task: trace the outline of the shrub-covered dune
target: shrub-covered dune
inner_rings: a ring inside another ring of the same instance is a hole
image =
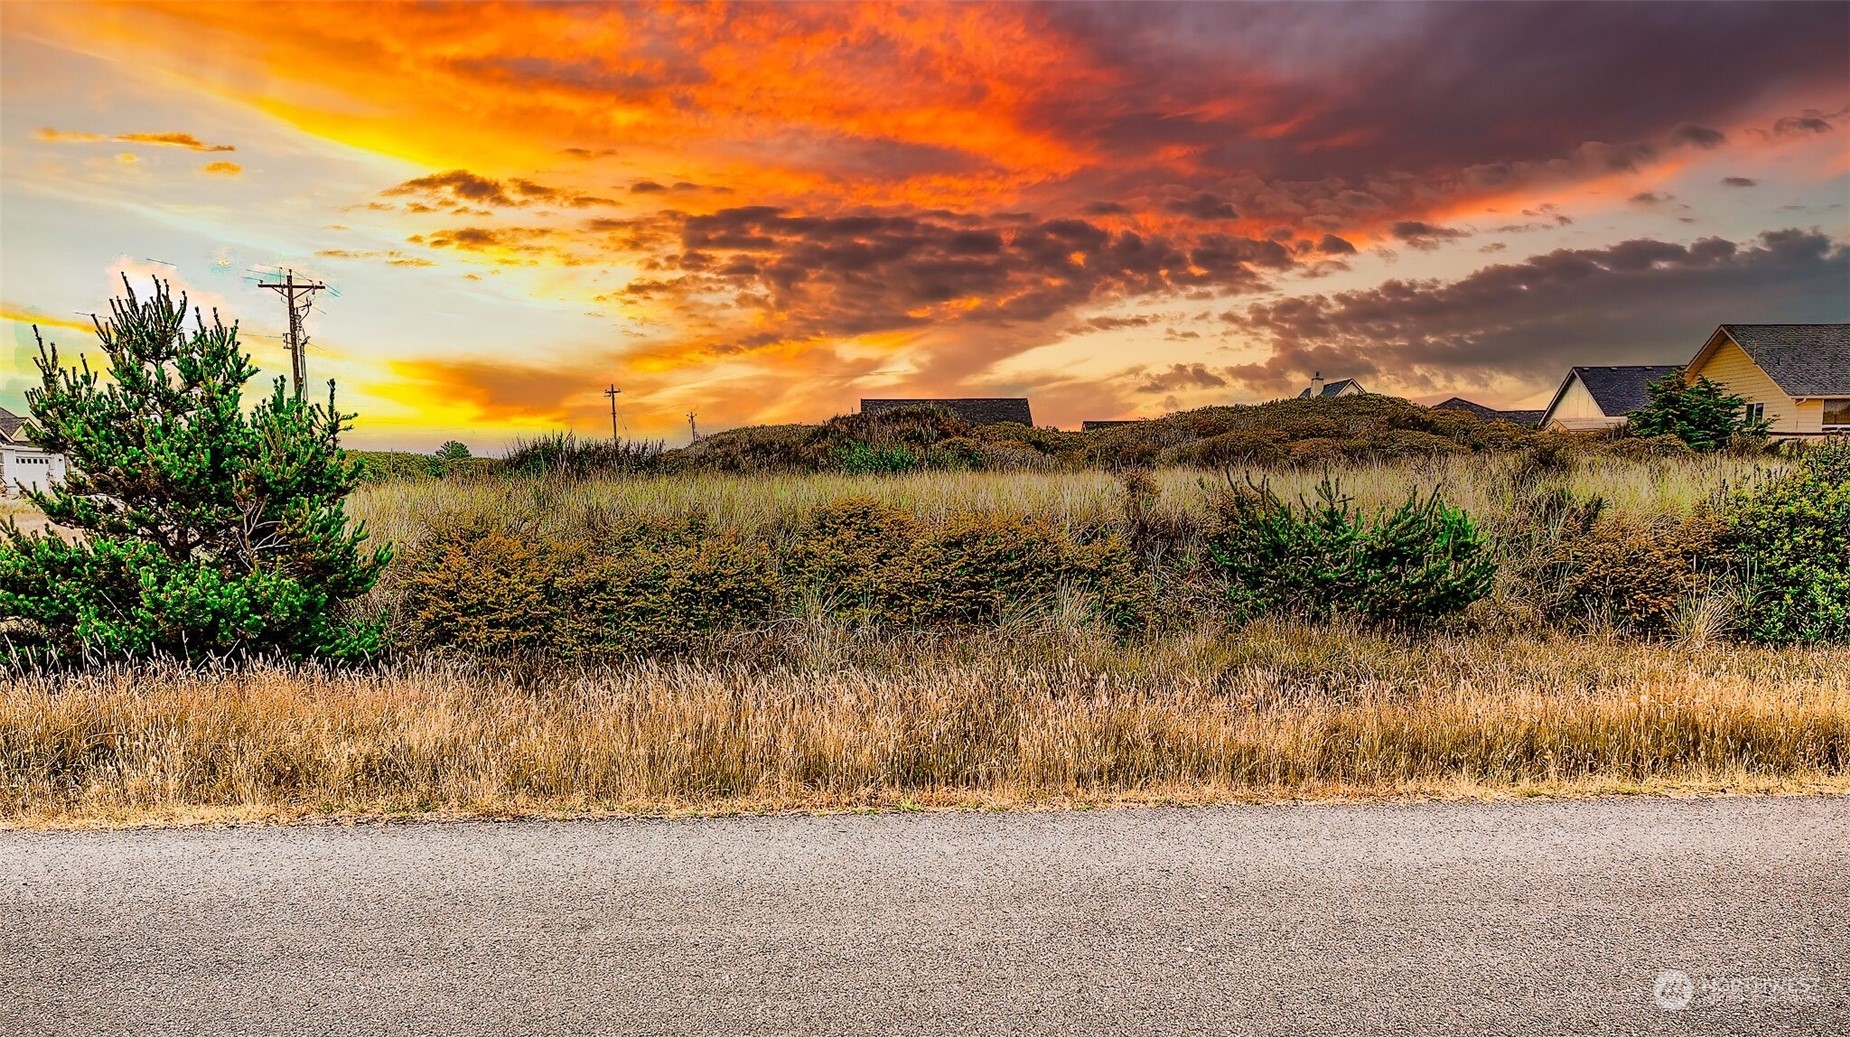
[[[1488,421],[1468,412],[1429,409],[1392,397],[1370,395],[1335,399],[1297,399],[1247,406],[1216,406],[1082,432],[1008,424],[975,426],[938,407],[916,406],[870,415],[841,415],[821,423],[749,426],[712,434],[684,447],[668,450],[657,443],[611,443],[564,434],[520,444],[503,460],[468,459],[460,462],[383,452],[362,452],[371,480],[548,472],[673,474],[833,472],[868,474],[931,470],[1045,471],[1139,467],[1312,466],[1343,462],[1376,463],[1542,447],[1636,457],[1687,456],[1691,451],[1674,437],[1630,438],[1544,433],[1504,421]]]

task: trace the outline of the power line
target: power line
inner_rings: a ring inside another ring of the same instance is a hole
[[[305,355],[308,341],[305,331],[305,320],[312,307],[314,292],[329,288],[326,284],[312,281],[296,282],[292,270],[287,270],[281,282],[259,282],[259,287],[277,291],[285,299],[288,312],[287,342],[291,355],[293,389],[298,400],[303,397],[306,374]]]

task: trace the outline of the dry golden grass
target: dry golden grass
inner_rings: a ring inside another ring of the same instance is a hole
[[[596,513],[663,518],[703,512],[719,527],[751,531],[848,496],[875,496],[932,521],[969,511],[1043,515],[1065,526],[1094,526],[1122,514],[1123,489],[1117,476],[1101,471],[1023,472],[928,471],[903,475],[785,474],[759,476],[702,474],[565,481],[534,477],[393,481],[363,485],[349,498],[349,513],[367,523],[377,540],[414,545],[434,523],[490,515],[547,528],[570,528]],[[1722,487],[1738,486],[1781,464],[1777,459],[1710,455],[1650,461],[1594,456],[1581,460],[1566,482],[1579,496],[1602,495],[1617,514],[1642,517],[1681,516]],[[1472,455],[1384,465],[1343,465],[1331,470],[1362,508],[1397,505],[1413,488],[1442,487],[1449,501],[1490,522],[1510,508],[1513,455]],[[1200,515],[1208,505],[1200,483],[1224,480],[1224,473],[1168,468],[1152,473],[1166,507]],[[1269,479],[1286,497],[1312,493],[1322,469],[1288,469],[1252,474]],[[46,526],[43,517],[28,501],[0,499],[0,518],[12,517],[28,530]]]
[[[215,674],[143,669],[17,680],[0,695],[0,823],[27,826],[401,816],[506,816],[932,807],[1004,807],[1394,795],[1490,796],[1658,791],[1850,791],[1850,650],[1654,645],[1595,638],[1390,637],[1347,628],[1263,624],[1232,632],[1210,629],[1127,645],[1057,620],[960,638],[887,634],[800,623],[714,647],[704,660],[493,672],[465,663],[425,661],[369,673],[256,667]]]

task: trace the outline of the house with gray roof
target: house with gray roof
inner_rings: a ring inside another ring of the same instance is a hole
[[[1451,410],[1471,413],[1484,420],[1491,421],[1497,420],[1510,422],[1532,428],[1539,426],[1544,413],[1542,410],[1512,410],[1492,408],[1461,397],[1455,396],[1432,406],[1436,410]]]
[[[1682,365],[1626,365],[1622,366],[1577,366],[1570,369],[1541,418],[1539,425],[1545,429],[1584,431],[1615,427],[1624,424],[1629,414],[1649,402],[1647,387],[1653,382],[1682,372]]]
[[[30,435],[31,419],[0,407],[0,496],[15,495],[21,488],[43,490],[64,480],[66,472],[66,461],[63,455],[47,450],[33,442]]]
[[[943,399],[861,399],[860,412],[867,416],[906,407],[925,406],[938,407],[973,425],[984,425],[1014,423],[1033,427],[1028,398],[947,398]]]
[[[1747,418],[1767,421],[1770,435],[1792,439],[1850,433],[1850,324],[1725,324],[1718,327],[1684,370],[1684,382],[1691,384],[1703,377],[1746,399]]]
[[[1320,372],[1315,372],[1310,386],[1299,393],[1297,398],[1302,399],[1317,397],[1330,398],[1364,394],[1368,391],[1355,379],[1343,379],[1326,382]]]

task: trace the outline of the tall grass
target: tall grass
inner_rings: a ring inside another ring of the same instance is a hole
[[[1850,649],[1785,650],[1719,645],[1694,648],[1581,638],[1395,638],[1351,628],[1260,624],[1236,633],[1204,629],[1128,645],[1054,618],[956,639],[797,623],[722,645],[696,659],[609,667],[522,669],[426,659],[368,673],[254,666],[217,674],[142,668],[19,680],[0,694],[0,820],[14,824],[430,812],[475,815],[1061,803],[1428,793],[1459,795],[1646,789],[1850,789]]]
[[[1065,526],[1093,526],[1121,515],[1123,491],[1118,477],[1101,471],[1025,472],[977,472],[940,470],[887,476],[832,474],[723,475],[709,473],[586,479],[517,478],[459,482],[406,481],[364,486],[351,498],[350,510],[380,536],[402,543],[415,543],[434,522],[484,515],[568,531],[598,513],[672,518],[700,510],[717,526],[751,531],[846,496],[875,496],[901,506],[929,522],[969,510],[1045,516]],[[1604,496],[1615,513],[1649,518],[1684,515],[1719,488],[1748,482],[1777,461],[1711,455],[1648,461],[1608,457],[1589,457],[1566,475],[1569,487],[1579,494]],[[1516,456],[1473,455],[1385,465],[1344,465],[1330,469],[1360,506],[1369,509],[1400,504],[1414,487],[1443,487],[1447,501],[1491,523],[1511,509]],[[1166,468],[1151,473],[1165,507],[1200,516],[1208,506],[1200,483],[1223,480],[1223,473]],[[1291,468],[1250,473],[1267,479],[1287,498],[1312,492],[1322,469]]]

